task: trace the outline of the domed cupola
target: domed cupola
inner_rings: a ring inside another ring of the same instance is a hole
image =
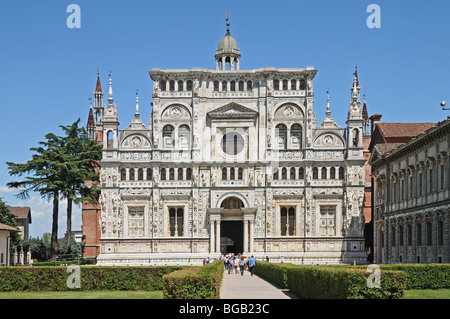
[[[226,22],[227,28],[226,35],[220,40],[218,48],[215,55],[216,65],[216,70],[227,70],[227,64],[229,64],[229,70],[239,70],[240,52],[238,48],[236,40],[231,36],[229,28],[230,23],[227,16]]]

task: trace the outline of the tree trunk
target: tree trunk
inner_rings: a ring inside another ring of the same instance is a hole
[[[71,252],[71,229],[72,209],[72,200],[69,196],[67,199],[67,223],[66,242],[66,254],[70,254]]]
[[[53,214],[52,219],[53,217],[52,225],[51,246],[51,252],[50,257],[51,261],[56,261],[56,257],[58,249],[58,241],[57,243],[58,237],[58,220],[59,198],[59,192],[58,190],[54,190],[53,209]]]

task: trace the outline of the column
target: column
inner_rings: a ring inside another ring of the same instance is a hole
[[[211,254],[215,253],[215,244],[214,246],[215,238],[215,224],[214,226],[215,221],[214,220],[210,220],[210,252]]]
[[[143,168],[143,180],[146,181],[147,179],[147,168]]]
[[[220,220],[217,220],[216,223],[216,251],[217,253],[221,253],[220,249],[221,243],[220,237],[221,233],[220,224]]]
[[[250,244],[249,242],[250,250],[249,250],[252,254],[254,250],[254,222],[252,219],[250,222]]]
[[[244,254],[248,252],[248,220],[244,219],[244,239],[244,246],[243,251],[244,249]]]

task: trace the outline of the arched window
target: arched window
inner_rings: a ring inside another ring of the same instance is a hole
[[[287,179],[287,169],[288,168],[284,167],[282,169],[282,179],[285,180]]]
[[[283,86],[283,90],[288,90],[288,81],[287,80],[283,80],[282,84]]]
[[[352,132],[353,132],[353,145],[354,147],[358,147],[359,143],[359,130],[355,128]]]
[[[235,81],[231,81],[230,84],[230,91],[233,91],[233,93],[236,89]]]
[[[306,90],[306,84],[305,80],[300,80],[300,90]]]
[[[247,90],[249,91],[253,90],[253,82],[251,81],[247,81]]]
[[[178,148],[181,149],[189,149],[190,147],[190,128],[186,125],[181,125],[178,130],[178,142],[179,140]]]
[[[304,169],[305,168],[301,167],[299,169],[299,179],[304,179]]]
[[[291,147],[293,149],[301,149],[302,145],[302,127],[298,124],[293,124],[291,127],[290,133]]]
[[[179,180],[183,180],[183,168],[178,168],[177,173],[177,179]]]
[[[344,169],[345,168],[341,167],[339,169],[339,179],[342,180],[345,178],[344,175]]]
[[[169,171],[169,180],[174,180],[175,178],[175,173],[174,168],[170,168]]]
[[[232,167],[230,170],[230,180],[234,180],[235,178],[235,169]]]
[[[295,179],[295,169],[296,168],[292,167],[290,169],[290,179],[293,180]]]
[[[167,177],[166,170],[167,169],[163,168],[161,170],[161,180],[167,180]]]
[[[163,140],[164,148],[170,149],[174,148],[174,127],[171,125],[167,125],[163,127]]]
[[[107,148],[110,149],[114,147],[114,135],[113,131],[108,131],[107,136]]]
[[[160,83],[160,90],[162,91],[166,91],[166,82],[165,80],[161,80]]]
[[[276,134],[277,144],[278,149],[286,149],[287,145],[287,129],[285,125],[283,124],[278,124],[276,127]]]
[[[186,173],[186,179],[188,180],[192,180],[192,170],[191,168],[187,168]]]
[[[280,81],[276,79],[274,81],[274,90],[279,90],[280,82],[279,84]]]
[[[169,83],[169,90],[171,91],[175,91],[175,81],[171,80]]]
[[[318,168],[316,167],[314,167],[312,171],[313,171],[313,179],[318,179]]]
[[[219,82],[218,81],[214,81],[214,91],[218,92],[219,90]]]
[[[126,180],[126,170],[127,169],[123,168],[121,170],[121,180],[124,181]]]
[[[152,175],[152,170],[151,168],[147,168],[147,180],[150,180],[148,181],[152,180],[153,176],[152,177],[153,173]]]
[[[331,167],[330,170],[330,179],[334,179],[336,178],[335,173],[336,175],[336,171],[335,167]]]
[[[144,169],[140,168],[138,170],[138,177],[137,179],[141,181],[143,180],[143,170]]]
[[[186,90],[188,91],[192,91],[193,87],[192,81],[190,80],[187,81]]]
[[[326,167],[322,167],[321,172],[321,179],[327,179],[327,171]]]
[[[225,92],[227,91],[227,81],[223,81],[222,84],[222,91]]]
[[[238,180],[242,180],[243,178],[243,168],[239,167],[241,168],[238,168]]]
[[[296,90],[297,82],[296,80],[291,80],[291,90]]]
[[[243,81],[239,81],[238,86],[240,87],[238,89],[240,90],[238,91],[242,91],[240,92],[244,91],[244,82]]]
[[[183,82],[184,81],[180,80],[178,82],[178,91],[183,91]]]
[[[227,168],[225,167],[223,168],[222,169],[222,180],[227,180]]]
[[[169,222],[170,236],[183,236],[184,214],[184,209],[180,207],[173,207],[169,208]]]
[[[131,168],[129,171],[129,180],[134,181],[135,179],[135,172],[134,168]]]

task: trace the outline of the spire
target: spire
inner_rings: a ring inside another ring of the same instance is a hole
[[[97,79],[96,88],[95,92],[102,93],[102,91],[99,75],[99,70],[97,66]]]
[[[90,108],[88,117],[87,128],[94,127],[95,127],[95,124],[93,111],[92,102],[90,102]]]
[[[327,93],[327,101],[326,114],[327,118],[329,118],[331,114],[330,107],[330,102],[329,104],[330,96],[329,98],[329,93],[327,90],[328,95]]]
[[[363,120],[367,121],[369,120],[367,107],[366,102],[366,98],[364,95],[364,101],[362,114],[363,118]]]
[[[229,28],[230,24],[229,19],[230,12],[228,10],[226,13],[227,16],[226,21],[227,28],[226,32],[226,36],[230,36],[230,32]]]
[[[113,95],[112,86],[111,71],[109,74],[109,97],[108,99],[109,105],[113,105],[113,100],[114,102]]]
[[[135,118],[138,119],[140,117],[139,108],[138,90],[136,90],[136,105]]]
[[[331,118],[331,112],[329,90],[327,90],[327,101],[326,112],[326,116],[322,123],[321,123],[320,127],[338,127],[333,118]]]

